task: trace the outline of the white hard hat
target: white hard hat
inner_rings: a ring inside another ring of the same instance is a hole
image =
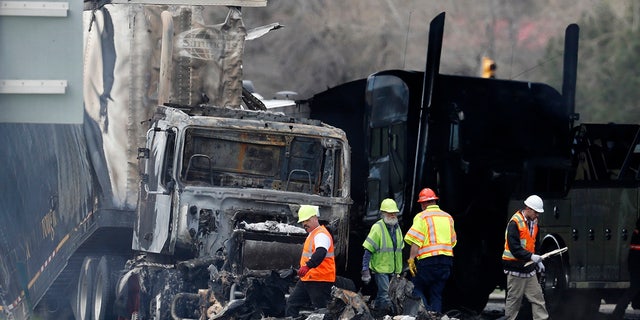
[[[525,205],[535,211],[539,213],[545,212],[544,211],[543,201],[539,196],[535,195],[530,195],[524,202]]]

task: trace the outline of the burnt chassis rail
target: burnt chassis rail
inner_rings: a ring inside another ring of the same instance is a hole
[[[216,319],[233,316],[240,318],[254,313],[271,316],[280,316],[284,313],[285,295],[296,280],[294,267],[298,265],[298,260],[307,234],[297,233],[263,231],[244,229],[241,222],[240,228],[236,228],[231,235],[227,260],[221,265],[222,271],[218,271],[214,263],[208,266],[202,265],[208,272],[208,290],[198,290],[198,294],[190,293],[177,293],[172,302],[171,311],[173,319],[192,319],[187,317],[198,316],[202,319]],[[190,269],[188,273],[200,273],[205,270]],[[194,312],[194,305],[198,305],[198,312]]]
[[[143,301],[139,301],[140,313],[154,315],[160,319],[215,319],[232,317],[239,319],[249,318],[253,315],[280,316],[284,314],[285,295],[296,280],[296,271],[294,267],[298,262],[294,257],[299,257],[306,235],[241,229],[236,229],[230,239],[230,251],[234,254],[201,257],[175,263],[161,261],[162,257],[154,255],[144,255],[128,262],[127,274],[123,276],[125,287],[139,289]],[[115,308],[122,317],[129,318],[131,306],[126,305],[131,300],[124,294]],[[283,250],[287,250],[288,254],[283,254]],[[252,269],[259,266],[263,269]]]
[[[248,270],[240,275],[225,271],[218,272],[215,268],[210,267],[211,277],[208,289],[202,289],[195,293],[182,292],[175,294],[170,307],[172,319],[211,319],[232,318],[239,319],[250,318],[254,315],[275,316],[282,316],[284,312],[285,300],[285,294],[291,285],[295,283],[295,277],[296,273],[294,269],[267,270]]]

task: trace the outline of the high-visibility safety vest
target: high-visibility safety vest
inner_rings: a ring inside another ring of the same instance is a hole
[[[529,227],[524,216],[522,212],[519,211],[514,214],[510,220],[516,223],[519,231],[519,235],[521,246],[526,250],[534,254],[535,249],[535,245],[536,237],[538,232],[538,228],[537,223],[534,223],[533,229],[533,233],[530,232]],[[504,251],[502,257],[503,260],[509,260],[513,261],[518,260],[511,252],[508,245],[508,227],[505,233],[505,240]]]
[[[315,228],[307,237],[304,244],[302,255],[300,261],[300,266],[305,266],[313,254],[315,248],[314,237],[319,233],[323,233],[332,240],[324,259],[318,266],[309,270],[300,280],[304,281],[335,282],[336,274],[333,239],[327,229],[322,225]]]
[[[419,217],[415,217],[411,228],[405,236],[405,242],[419,246],[417,258],[419,260],[429,257],[440,255],[453,256],[453,248],[457,242],[457,238],[454,226],[453,218],[447,213],[441,210],[438,205],[430,205],[423,211],[419,213]]]
[[[368,267],[375,272],[380,273],[394,273],[398,274],[402,271],[403,265],[402,254],[402,250],[404,246],[402,232],[399,226],[396,227],[394,235],[396,239],[396,248],[393,247],[393,240],[387,227],[382,218],[374,224],[362,245],[367,250],[373,253]]]

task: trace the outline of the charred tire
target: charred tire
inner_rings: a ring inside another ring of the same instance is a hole
[[[92,319],[95,320],[114,319],[115,315],[113,309],[115,298],[115,288],[118,278],[119,272],[124,265],[124,259],[116,256],[102,256],[97,264],[93,283],[92,310]]]
[[[545,273],[540,280],[544,294],[546,307],[550,315],[555,318],[565,318],[572,313],[566,314],[567,310],[566,303],[571,294],[568,287],[568,276],[567,269],[563,260],[567,257],[559,254],[546,259],[544,262],[545,268]],[[548,238],[543,246],[542,253],[546,253],[560,248],[561,246],[556,238]]]
[[[564,299],[568,294],[568,287],[566,270],[559,256],[554,256],[549,258],[544,262],[546,271],[542,282],[546,305],[549,313],[554,314],[561,312],[566,302]]]
[[[78,281],[76,292],[76,302],[77,320],[91,320],[91,304],[93,297],[94,288],[93,287],[95,271],[97,267],[98,261],[96,257],[89,256],[84,258],[80,271]]]

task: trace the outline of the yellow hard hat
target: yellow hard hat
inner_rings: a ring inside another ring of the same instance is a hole
[[[380,211],[383,211],[389,213],[397,213],[400,211],[399,210],[396,203],[393,199],[387,198],[381,202]]]
[[[314,216],[318,216],[319,211],[319,207],[314,205],[301,205],[298,211],[298,216],[299,218],[298,223],[304,222],[305,221]]]

